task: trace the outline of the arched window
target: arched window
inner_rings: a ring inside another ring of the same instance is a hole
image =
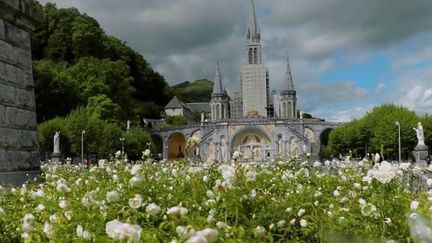
[[[253,50],[252,49],[254,48],[249,48],[248,55],[249,60],[249,64],[253,64]]]
[[[257,61],[257,55],[258,57],[257,52],[257,48],[254,48],[254,64],[255,64],[259,63]]]
[[[289,118],[293,118],[292,109],[292,104],[293,103],[289,102],[287,104],[287,115]]]
[[[218,103],[216,106],[216,115],[215,119],[218,120],[216,119],[220,119],[220,106]]]

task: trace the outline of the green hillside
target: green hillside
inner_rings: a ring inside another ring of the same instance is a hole
[[[211,98],[211,94],[213,89],[213,82],[206,79],[202,79],[191,82],[188,81],[172,86],[172,91],[174,95],[175,95],[186,102],[209,102]]]

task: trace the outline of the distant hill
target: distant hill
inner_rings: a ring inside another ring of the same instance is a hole
[[[213,89],[213,82],[209,80],[205,79],[202,79],[191,82],[187,81],[173,86],[171,87],[174,95],[175,95],[186,102],[209,102],[211,98],[211,94]]]

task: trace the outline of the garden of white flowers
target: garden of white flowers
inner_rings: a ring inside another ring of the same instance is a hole
[[[268,164],[233,163],[214,163],[192,164],[187,160],[157,162],[143,156],[143,160],[132,164],[119,157],[110,161],[100,160],[98,165],[87,167],[67,164],[52,166],[45,164],[43,168],[44,183],[29,182],[19,187],[0,187],[0,242],[24,241],[29,242],[62,242],[66,241],[81,242],[233,242],[427,242],[432,241],[430,214],[432,207],[432,179],[423,180],[431,174],[431,168],[420,169],[408,163],[393,164],[385,161],[373,165],[372,161],[363,160],[359,162],[337,160],[321,162],[309,160],[299,161],[278,160]]]
[[[8,0],[0,0],[0,242],[159,242],[182,243],[263,242],[356,242],[361,243],[432,242],[432,130],[430,74],[431,50],[415,49],[430,44],[430,28],[420,29],[421,36],[414,36],[414,26],[428,26],[429,11],[419,1],[401,4],[383,1],[335,4],[339,1],[297,1],[294,8],[286,1],[261,1],[256,7],[254,1],[104,1]],[[296,91],[289,59],[285,55],[289,50],[295,58],[293,67],[299,80]],[[261,40],[269,41],[268,52],[263,52]],[[101,24],[87,13],[79,11],[88,11],[102,20]],[[245,8],[250,7],[249,17],[237,8]],[[123,35],[123,41],[104,30]],[[263,57],[267,58],[272,75],[264,64]],[[326,29],[341,23],[346,24],[330,31]],[[377,43],[361,45],[366,40],[377,40]],[[409,45],[397,42],[409,37]],[[261,17],[267,30],[258,26]],[[213,82],[207,79],[209,70],[214,77]],[[320,118],[306,112],[314,112],[327,118]],[[240,90],[226,91],[238,84]],[[389,22],[398,28],[388,28]]]

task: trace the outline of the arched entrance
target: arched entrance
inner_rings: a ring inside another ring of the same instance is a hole
[[[158,159],[161,159],[163,155],[163,141],[161,137],[157,135],[153,135],[151,136],[153,145],[154,153]]]
[[[322,131],[320,135],[320,143],[321,143],[319,155],[320,159],[330,158],[331,156],[331,151],[328,150],[329,135],[333,129],[331,128],[327,128]]]
[[[172,134],[171,134],[168,139],[168,160],[172,160],[185,157],[185,151],[186,141],[185,137],[182,133],[176,132]]]
[[[233,137],[231,145],[231,156],[234,151],[241,152],[245,161],[264,161],[271,156],[271,152],[270,141],[269,136],[262,130],[258,128],[254,127],[249,127],[241,130]]]

